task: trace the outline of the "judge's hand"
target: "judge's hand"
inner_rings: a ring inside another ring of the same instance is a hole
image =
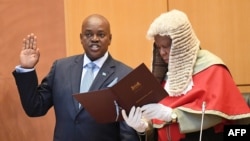
[[[34,68],[37,63],[38,63],[40,55],[39,49],[37,47],[37,37],[32,33],[28,35],[27,36],[27,37],[23,39],[23,43],[21,52],[20,53],[20,64],[22,68],[28,68],[26,69]]]
[[[134,106],[133,106],[130,111],[129,116],[128,117],[125,111],[126,110],[122,110],[122,115],[124,119],[127,124],[138,132],[145,132],[147,127],[148,127],[148,125],[147,121],[142,118],[142,113],[140,107],[135,108]]]
[[[168,107],[158,103],[154,104],[148,104],[141,107],[142,112],[142,116],[149,120],[152,119],[158,119],[163,121],[170,122],[172,120],[171,117],[172,112],[172,108]]]

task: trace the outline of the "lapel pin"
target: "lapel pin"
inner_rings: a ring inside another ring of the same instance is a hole
[[[106,73],[104,72],[101,74],[104,76],[106,76]]]

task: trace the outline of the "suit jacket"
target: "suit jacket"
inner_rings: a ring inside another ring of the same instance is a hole
[[[22,105],[27,115],[33,117],[41,116],[45,115],[50,108],[54,106],[56,121],[54,133],[54,141],[125,141],[135,141],[140,140],[134,130],[126,125],[125,122],[120,122],[104,124],[100,124],[95,121],[84,108],[79,109],[78,102],[73,98],[72,94],[79,93],[81,77],[83,65],[83,55],[77,55],[54,61],[50,71],[46,77],[42,81],[40,85],[38,83],[38,79],[35,71],[24,73],[18,73],[14,70],[13,73],[19,93]],[[96,77],[89,91],[106,88],[113,80],[118,78],[118,81],[129,73],[133,69],[128,66],[114,59],[109,55]],[[97,102],[95,106],[99,106]],[[104,110],[99,112],[105,112]]]

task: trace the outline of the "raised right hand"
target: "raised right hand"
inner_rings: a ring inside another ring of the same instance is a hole
[[[20,64],[22,68],[30,69],[36,67],[34,66],[38,63],[40,55],[39,48],[37,48],[37,37],[32,33],[28,35],[27,36],[27,37],[23,39],[23,44],[22,49],[20,53]]]

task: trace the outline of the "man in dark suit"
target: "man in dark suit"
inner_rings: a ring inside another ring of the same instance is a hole
[[[23,47],[20,54],[20,65],[16,66],[16,70],[13,73],[19,93],[23,108],[28,116],[36,117],[45,115],[50,108],[54,106],[56,121],[54,133],[54,141],[131,141],[135,141],[139,140],[137,133],[131,128],[127,126],[125,122],[118,122],[103,124],[97,123],[81,105],[73,98],[72,94],[80,92],[80,86],[89,83],[81,81],[86,71],[85,65],[90,62],[95,63],[94,76],[94,80],[88,91],[99,90],[111,86],[128,74],[133,69],[123,63],[112,58],[108,51],[108,48],[111,42],[112,36],[110,29],[110,24],[106,18],[98,14],[94,14],[87,17],[82,24],[82,30],[80,35],[81,43],[85,51],[84,54],[72,56],[62,59],[56,60],[47,76],[42,81],[39,85],[36,71],[34,68],[38,62],[40,55],[39,49],[37,48],[36,37],[33,33],[27,36],[23,42]]]

